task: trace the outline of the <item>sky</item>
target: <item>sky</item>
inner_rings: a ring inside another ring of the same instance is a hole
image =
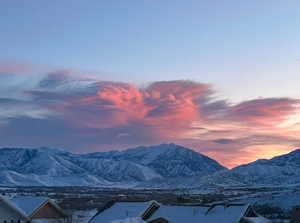
[[[269,158],[300,148],[300,53],[300,2],[296,0],[277,1],[273,0],[232,1],[208,0],[168,0],[88,1],[54,0],[50,1],[0,0],[0,127],[1,147],[53,147],[77,153],[122,149],[143,145],[152,145],[171,142],[181,144],[213,158],[229,168],[261,158]]]

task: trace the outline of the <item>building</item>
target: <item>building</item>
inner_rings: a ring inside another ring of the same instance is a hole
[[[92,223],[134,223],[186,223],[184,222],[193,223],[220,223],[224,222],[229,223],[270,223],[270,221],[256,213],[250,205],[239,204],[203,206],[196,206],[162,205],[154,201],[149,202],[123,202],[117,203],[111,207],[100,213],[89,222]]]
[[[41,222],[46,223],[44,222],[55,223],[62,223],[67,221],[67,215],[55,202],[48,198],[44,197],[20,197],[14,198],[10,200],[0,196],[0,223],[22,223],[37,222],[35,223]]]
[[[155,201],[152,201],[148,202],[118,202],[116,203],[111,207],[103,211],[98,213],[96,216],[91,219],[89,223],[96,223],[127,222],[133,223],[138,222],[143,222],[143,220],[149,217],[153,212],[159,208],[160,204]]]
[[[15,223],[26,222],[28,219],[26,215],[16,207],[7,199],[3,197],[0,197],[0,223]]]
[[[209,207],[197,206],[176,206],[164,205],[159,208],[147,221],[149,223],[181,223],[185,222],[194,223],[199,223],[203,222],[208,223],[220,223],[224,222],[229,223],[270,223],[269,220],[257,214],[250,205],[234,204],[230,205],[213,205]]]

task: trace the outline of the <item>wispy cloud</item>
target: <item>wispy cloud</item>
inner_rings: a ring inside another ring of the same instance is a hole
[[[263,99],[258,99],[246,101],[231,107],[229,113],[233,119],[249,124],[267,126],[273,126],[281,123],[285,121],[288,117],[297,113],[298,111],[300,101],[299,99],[285,98],[265,98]]]
[[[33,66],[26,63],[20,63],[8,61],[4,62],[2,62],[4,61],[0,62],[0,74],[20,74],[31,73],[35,70]]]

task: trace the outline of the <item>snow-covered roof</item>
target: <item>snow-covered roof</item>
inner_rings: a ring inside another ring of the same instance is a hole
[[[184,222],[195,223],[204,222],[209,223],[232,222],[234,223],[239,221],[246,211],[249,205],[231,206],[222,206],[220,205],[213,207],[210,211],[208,207],[194,206],[171,206],[163,205],[147,220],[148,222],[159,218],[163,218],[173,223],[180,223]]]
[[[11,201],[16,207],[17,208],[27,216],[29,216],[46,201],[51,200],[47,197],[15,197],[17,198],[13,198]]]
[[[261,216],[257,217],[243,217],[243,221],[244,220],[248,223],[271,223],[272,221]]]
[[[144,221],[139,217],[134,217],[136,218],[128,218],[121,220],[112,221],[112,223],[147,223]]]
[[[9,199],[5,197],[0,195],[0,203],[1,207],[3,205],[5,205],[17,212],[17,213],[25,219],[27,219],[27,215],[21,210],[14,205]]]
[[[105,210],[91,220],[90,223],[115,223],[125,221],[126,218],[128,223],[129,219],[136,218],[141,216],[144,211],[151,205],[151,202],[117,202],[119,203],[115,203],[112,207]]]

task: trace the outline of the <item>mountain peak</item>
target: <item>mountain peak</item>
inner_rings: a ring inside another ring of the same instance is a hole
[[[124,152],[129,151],[136,151],[138,150],[143,151],[154,152],[162,153],[170,151],[175,151],[173,150],[180,151],[193,152],[198,153],[193,150],[177,144],[171,143],[165,143],[161,144],[148,146],[140,146],[132,148],[131,148],[124,150]]]
[[[48,147],[37,147],[39,148],[34,148],[31,150],[36,150],[42,152],[53,153],[51,154],[60,153],[69,153],[65,151],[60,149]]]

